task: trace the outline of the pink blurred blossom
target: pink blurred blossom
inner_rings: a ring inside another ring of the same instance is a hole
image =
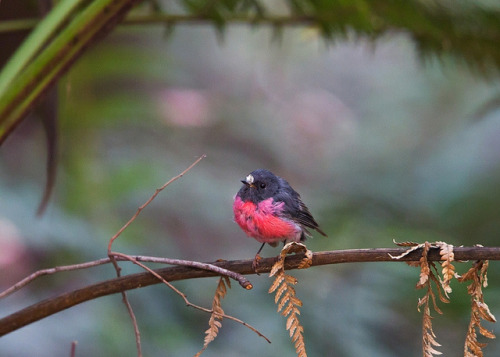
[[[20,233],[15,225],[10,221],[4,218],[0,218],[0,271],[4,273],[0,275],[0,286],[7,284],[12,284],[19,280],[27,274],[31,268],[31,264],[27,261],[28,259],[27,248]]]
[[[161,118],[167,123],[172,125],[188,127],[195,127],[206,126],[212,123],[211,112],[211,105],[209,100],[205,91],[193,89],[174,88],[164,90],[159,93],[157,102]]]

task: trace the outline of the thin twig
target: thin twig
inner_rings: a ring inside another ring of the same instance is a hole
[[[255,328],[249,324],[241,320],[230,315],[222,314],[221,316],[224,318],[226,318],[234,321],[241,324],[254,332],[259,336],[263,338],[269,343],[271,343],[271,341],[264,335]],[[210,309],[210,313],[212,312]]]
[[[121,270],[115,258],[111,253],[112,244],[129,225],[138,217],[142,210],[152,202],[160,192],[173,182],[180,178],[204,158],[207,156],[203,154],[181,173],[171,179],[158,189],[155,192],[143,205],[139,207],[135,214],[131,217],[127,223],[119,229],[115,235],[111,238],[108,244],[108,256],[115,269],[117,277],[121,277]],[[135,315],[132,308],[125,291],[121,291],[123,301],[131,318],[133,324],[136,342],[137,352],[138,357],[142,357],[140,333]],[[165,281],[174,291],[179,291],[169,284]]]
[[[39,270],[31,274],[15,284],[0,293],[0,299],[4,298],[9,295],[19,290],[30,283],[34,280],[41,276],[54,274],[60,272],[67,271],[71,271],[88,268],[110,263],[110,258],[104,258],[97,260],[83,263],[64,266],[59,266],[51,268]]]
[[[203,154],[186,169],[178,175],[172,178],[161,187],[157,189],[153,195],[141,206],[140,206],[136,212],[129,220],[110,240],[108,244],[108,255],[110,255],[112,245],[115,239],[117,239],[120,234],[134,221],[144,208],[148,206],[156,197],[160,192],[173,182],[177,180],[183,176],[204,158],[207,156]]]
[[[135,314],[125,291],[121,291],[122,300],[126,307],[128,313],[131,319],[134,331],[135,339],[136,343],[137,355],[138,357],[142,357],[141,339],[140,332]],[[109,257],[112,263],[115,268],[117,277],[120,278],[121,276],[121,269],[118,265],[116,261],[113,257]]]
[[[169,287],[183,299],[186,305],[205,312],[212,313],[212,309],[209,309],[192,303],[188,300],[186,295],[175,287],[156,272],[145,265],[141,263],[132,256],[127,255],[122,253],[115,252],[111,252],[112,255],[120,258],[124,260],[128,260],[144,269],[150,273],[163,283]],[[250,325],[230,315],[222,314],[221,316],[232,320],[242,324],[250,329],[265,339],[270,343],[272,342],[265,336],[256,329]]]
[[[135,260],[139,261],[168,264],[182,266],[191,267],[204,270],[212,271],[220,275],[227,276],[237,281],[244,288],[248,290],[252,290],[253,286],[247,278],[240,274],[223,268],[212,264],[194,261],[175,259],[167,258],[163,258],[144,256],[132,256]]]
[[[150,273],[166,285],[180,296],[182,297],[186,305],[194,307],[203,311],[206,309],[191,303],[190,303],[185,294],[176,288],[156,272],[145,265],[139,262],[132,257],[122,253],[116,252],[110,252],[110,255],[120,257],[125,260],[128,260],[139,266],[144,269]]]
[[[128,255],[137,261],[194,267],[194,268],[216,272],[217,274],[227,276],[237,281],[244,288],[249,290],[253,287],[249,280],[242,275],[215,265],[208,263],[159,257],[144,256],[136,255]],[[65,271],[71,271],[89,268],[110,263],[110,257],[78,264],[53,267],[53,268],[44,269],[34,272],[0,293],[0,300],[21,289],[39,277]],[[116,260],[121,261],[126,261],[130,260],[117,256],[116,255]]]
[[[140,332],[135,314],[131,305],[127,297],[126,292],[121,292],[122,298],[122,300],[126,307],[129,315],[132,321],[136,341],[136,345],[137,353],[138,357],[142,357],[141,337]],[[116,274],[119,276],[119,273]]]

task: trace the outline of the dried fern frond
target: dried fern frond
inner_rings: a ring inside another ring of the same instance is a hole
[[[481,324],[481,320],[486,320],[492,322],[496,322],[496,319],[489,309],[488,305],[484,302],[484,298],[482,288],[487,286],[487,269],[490,261],[478,261],[462,276],[457,279],[461,282],[471,281],[471,284],[467,287],[468,293],[471,297],[471,317],[466,336],[464,348],[464,356],[469,357],[483,357],[482,349],[488,344],[478,342],[476,329],[483,336],[492,339],[496,337],[493,332],[486,330]]]
[[[218,284],[214,296],[212,304],[212,311],[211,316],[209,320],[209,328],[205,331],[204,346],[194,357],[198,357],[205,351],[208,346],[217,336],[222,324],[221,322],[223,318],[224,312],[221,306],[221,301],[225,296],[227,292],[227,287],[231,287],[229,278],[226,276],[220,276]]]
[[[406,264],[411,267],[418,267],[416,268],[420,267],[420,261],[405,261]]]
[[[418,245],[418,248],[422,248],[422,255],[419,261],[420,269],[419,281],[416,286],[417,289],[427,289],[424,297],[420,298],[417,305],[418,311],[423,313],[422,320],[422,335],[423,357],[430,357],[442,354],[434,347],[439,347],[440,345],[436,340],[436,336],[433,330],[432,323],[432,317],[430,311],[430,301],[432,301],[434,310],[440,314],[442,314],[442,312],[437,305],[435,294],[432,289],[431,282],[436,284],[439,296],[442,301],[447,302],[442,293],[441,292],[441,285],[436,277],[437,271],[435,264],[428,261],[428,253],[431,247],[430,242],[426,242]]]
[[[312,262],[313,255],[312,251],[307,249],[306,250],[304,254],[304,257],[300,263],[298,267],[300,269],[306,269],[312,266],[313,260]]]
[[[410,241],[398,242],[394,239],[393,238],[393,243],[397,245],[398,246],[407,247],[411,247],[420,245],[419,243]]]
[[[408,247],[412,247],[407,250],[401,254],[397,256],[394,256],[390,254],[388,255],[393,259],[397,260],[401,259],[414,251],[415,251],[421,248],[424,248],[425,243],[420,244],[412,242],[397,242],[393,240],[394,243],[399,246]]]
[[[270,273],[270,277],[274,276],[275,280],[269,290],[269,293],[275,293],[275,302],[278,306],[277,311],[287,318],[286,328],[289,332],[290,337],[294,343],[295,349],[298,357],[307,357],[303,335],[304,330],[299,320],[300,311],[299,309],[302,305],[302,301],[296,297],[296,292],[293,286],[298,282],[296,278],[285,273],[284,266],[284,262],[286,255],[292,252],[296,253],[301,251],[305,252],[305,257],[301,262],[299,267],[308,268],[312,263],[312,254],[303,244],[293,242],[285,245],[281,252],[277,262],[273,266]]]
[[[436,309],[435,297],[433,292],[431,288],[430,281],[426,282],[427,288],[427,293],[423,298],[419,299],[418,306],[419,311],[423,305],[422,330],[422,335],[423,357],[432,357],[435,355],[440,355],[443,354],[434,348],[442,346],[436,341],[436,336],[433,330],[432,323],[432,317],[430,311],[429,300],[433,299],[434,307]],[[439,314],[441,312],[438,310]]]
[[[293,253],[299,253],[304,252],[304,253],[308,250],[305,244],[298,242],[288,242],[283,248],[281,252],[280,251],[280,256],[283,260],[284,259],[286,255]]]
[[[443,354],[433,347],[438,347],[442,346],[436,341],[436,336],[433,330],[431,321],[432,317],[430,313],[429,302],[427,298],[426,301],[423,314],[423,328],[422,332],[423,338],[423,357],[432,357],[435,355],[440,355]]]
[[[489,260],[484,260],[480,270],[479,277],[480,275],[480,282],[485,289],[488,285],[487,274],[487,270],[489,266]]]
[[[422,254],[420,260],[411,264],[420,268],[419,280],[416,286],[419,289],[426,289],[425,295],[418,300],[417,309],[423,313],[422,331],[423,337],[423,357],[429,357],[442,354],[434,348],[440,346],[436,339],[432,326],[432,317],[430,311],[431,300],[436,313],[443,314],[436,303],[436,295],[432,288],[432,282],[434,282],[440,300],[445,303],[449,303],[449,295],[452,291],[450,283],[453,278],[457,278],[459,282],[471,281],[471,284],[467,287],[468,293],[471,297],[471,317],[465,341],[464,352],[464,357],[483,357],[482,350],[487,344],[478,342],[477,332],[483,336],[492,339],[496,336],[481,325],[481,320],[497,322],[484,300],[482,288],[487,286],[487,275],[488,261],[479,261],[462,276],[457,275],[453,263],[455,259],[453,245],[440,241],[432,243],[427,242],[420,244],[411,242],[395,243],[399,246],[409,247],[407,251],[392,259],[400,259],[417,250],[422,248]],[[441,275],[439,272],[435,262],[428,261],[428,254],[431,248],[438,248],[441,258]]]
[[[422,251],[422,255],[419,261],[420,265],[420,272],[419,281],[417,284],[416,288],[419,289],[426,287],[426,283],[427,285],[429,278],[430,273],[431,275],[430,267],[427,259],[429,248],[430,250],[430,245],[427,241],[423,244],[418,246],[419,248],[421,245]]]
[[[442,260],[443,260],[441,264],[442,270],[442,274],[443,278],[439,280],[447,298],[449,293],[453,292],[450,286],[450,282],[455,276],[455,268],[453,264],[454,258],[453,245],[442,242],[436,242],[436,244],[440,249],[440,253]]]
[[[429,262],[429,265],[432,267],[431,272],[429,276],[430,280],[434,282],[437,290],[440,301],[445,302],[443,303],[448,303],[450,302],[448,298],[446,298],[441,286],[440,281],[436,276],[437,275],[438,275],[436,266],[433,262]],[[442,312],[439,308],[436,302],[435,295],[432,289],[431,290],[430,294],[432,298],[433,306],[434,310],[440,314],[442,314]],[[429,283],[429,289],[430,287],[430,281]]]

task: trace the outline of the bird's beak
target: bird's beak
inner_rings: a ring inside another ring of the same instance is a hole
[[[255,188],[254,181],[254,177],[252,175],[248,175],[245,180],[241,180],[242,183],[249,187],[254,188]]]

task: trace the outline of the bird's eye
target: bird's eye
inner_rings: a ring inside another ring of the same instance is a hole
[[[266,183],[260,183],[260,188],[264,189],[266,187]]]

